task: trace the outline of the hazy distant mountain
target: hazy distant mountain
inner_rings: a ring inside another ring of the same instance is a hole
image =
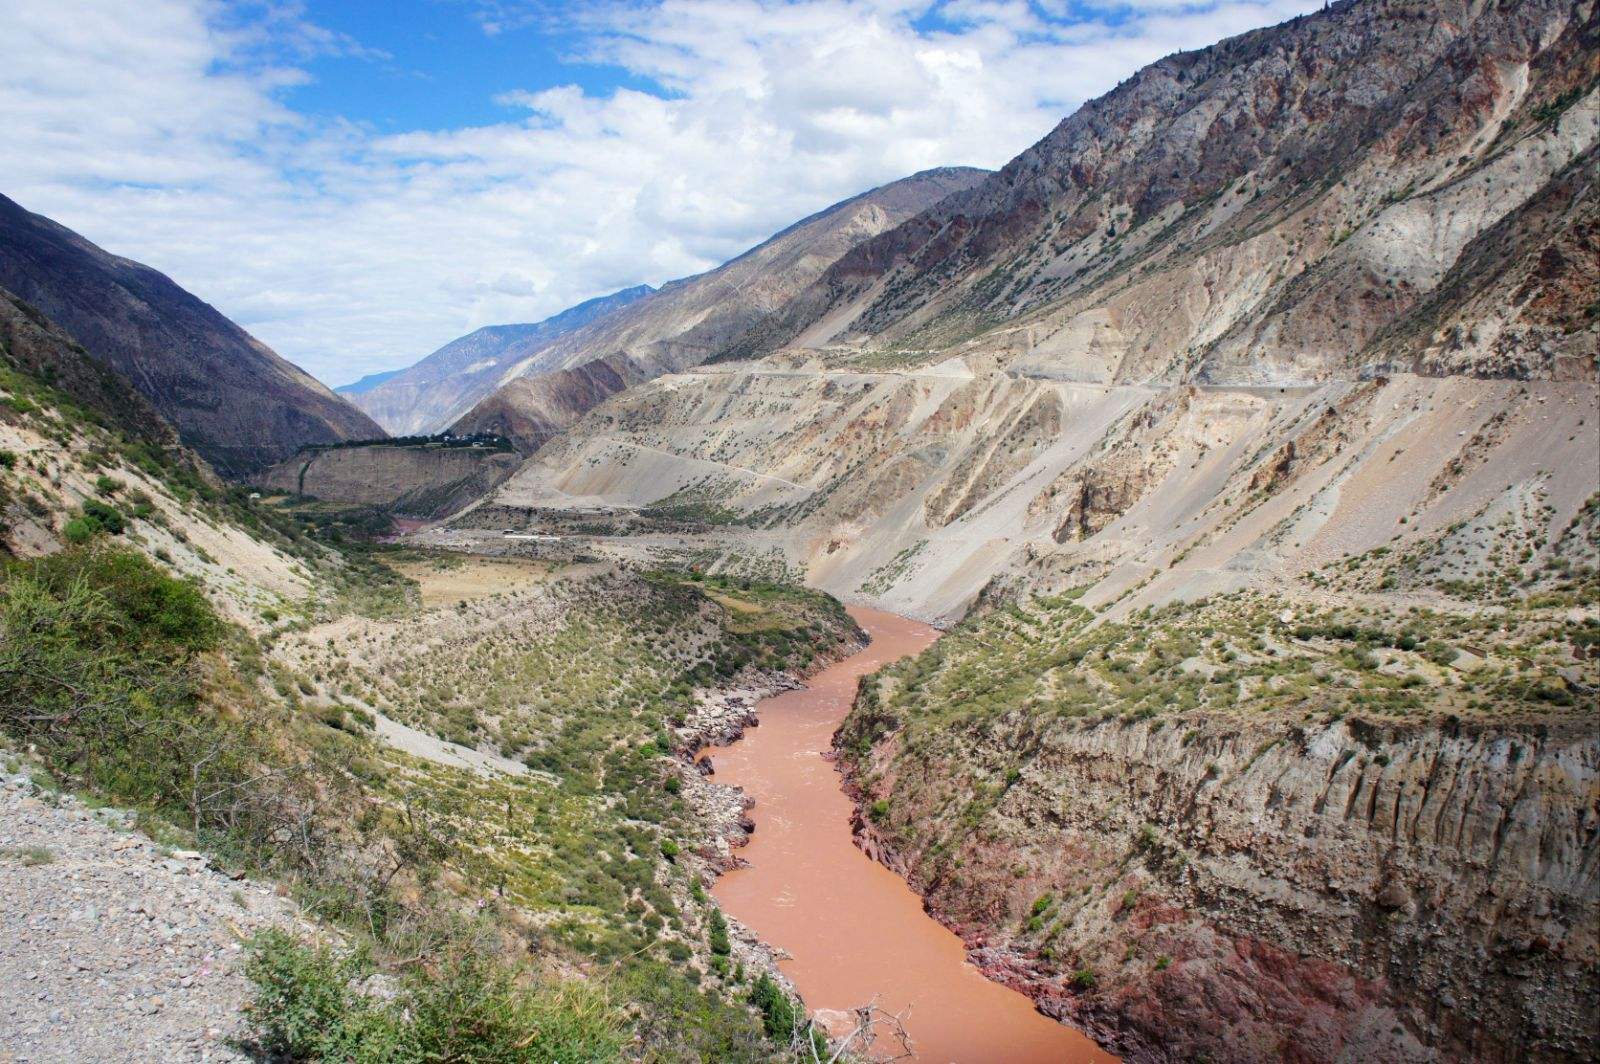
[[[499,432],[530,446],[626,385],[705,362],[783,306],[847,251],[948,196],[979,183],[989,172],[971,168],[945,168],[926,171],[876,188],[803,219],[748,252],[707,273],[674,282],[619,312],[567,333],[525,357],[502,377],[501,388],[459,421],[457,430]]]
[[[379,425],[159,271],[107,252],[73,232],[0,196],[0,284],[42,311],[95,356],[123,374],[176,428],[183,439],[227,476],[245,476],[295,452],[303,444],[382,436]]]
[[[587,301],[537,323],[486,326],[448,343],[407,369],[372,375],[339,390],[391,432],[400,436],[444,429],[499,385],[520,361],[567,334],[653,293],[651,286],[641,285]]]
[[[369,374],[352,383],[335,387],[335,392],[342,395],[349,396],[364,393],[393,378],[404,372],[404,368]]]

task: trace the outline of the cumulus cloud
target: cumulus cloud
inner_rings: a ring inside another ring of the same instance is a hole
[[[76,0],[72,5],[0,0],[0,122],[0,190],[113,250],[161,268],[316,375],[336,383],[409,363],[446,340],[485,323],[534,320],[595,295],[643,281],[657,283],[712,267],[806,214],[877,184],[935,165],[998,166],[1046,133],[1075,106],[1159,56],[1318,7],[1321,0],[1144,0],[1072,4],[993,0],[694,0],[572,4],[464,3],[460,11],[494,34],[546,23],[574,42],[569,62],[622,67],[636,86],[597,94],[570,84],[531,84],[500,99],[508,118],[490,126],[384,135],[357,123],[305,116],[285,105],[285,89],[304,80],[311,58],[384,61],[384,55],[316,25],[293,3],[222,4],[208,0]]]

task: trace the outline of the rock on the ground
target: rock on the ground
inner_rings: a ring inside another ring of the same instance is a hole
[[[0,775],[0,1064],[123,1064],[245,1060],[230,1044],[243,1034],[241,1010],[251,990],[242,970],[244,940],[263,928],[296,926],[295,907],[268,886],[234,879],[208,866],[204,854],[164,849],[131,829],[129,814],[87,807],[72,797],[39,790],[25,774]]]

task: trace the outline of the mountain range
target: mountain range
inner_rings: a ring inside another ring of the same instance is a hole
[[[1592,0],[1346,0],[1320,12],[1159,61],[1080,109],[998,172],[855,244],[797,293],[690,366],[631,384],[546,440],[504,485],[420,541],[493,550],[504,527],[571,537],[604,556],[811,582],[835,595],[960,627],[920,660],[863,694],[839,744],[861,798],[860,844],[909,878],[988,970],[1137,1060],[1581,1060],[1595,1052],[1597,849],[1585,783],[1600,751],[1594,728],[1557,707],[1595,698],[1576,626],[1591,626],[1600,525],[1600,14]],[[1549,710],[1516,694],[1511,645],[1543,646]]]
[[[567,804],[539,829],[569,848],[533,874],[554,884],[542,931],[599,934],[611,908],[695,910],[685,870],[747,830],[684,844],[641,827],[692,821],[697,793],[742,819],[746,796],[709,780],[692,717],[726,701],[735,732],[752,718],[723,679],[751,675],[850,639],[844,613],[783,586],[796,583],[949,628],[927,652],[864,679],[835,742],[862,849],[903,876],[983,970],[1132,1061],[1585,1061],[1600,1055],[1599,729],[1600,597],[1600,5],[1594,0],[1340,0],[1315,13],[1158,61],[1078,110],[997,172],[933,169],[835,204],[705,275],[606,296],[536,324],[491,326],[449,343],[412,368],[329,393],[172,283],[5,201],[0,223],[5,519],[15,553],[44,553],[124,505],[128,542],[203,582],[269,646],[285,719],[303,724],[300,694],[332,731],[355,731],[362,712],[413,751],[496,766]],[[226,473],[290,495],[420,519],[404,542],[474,557],[432,557],[410,570],[454,588],[434,613],[334,617],[361,566],[300,533],[254,538],[270,502],[200,490],[205,471],[146,459],[182,451],[161,419]],[[683,938],[695,984],[749,998],[745,961],[714,923]],[[512,907],[532,842],[508,859],[451,864]],[[433,841],[521,829],[489,790]],[[341,444],[382,433],[354,403],[395,432],[446,429],[467,439]],[[625,821],[597,871],[581,827]],[[146,397],[62,428],[72,404],[114,405],[126,385]],[[609,966],[642,955],[631,933],[599,956]],[[218,494],[215,519],[189,519],[185,498]]]
[[[408,368],[370,376],[338,391],[396,435],[440,432],[447,428],[506,379],[520,373],[529,360],[563,336],[653,293],[651,286],[641,285],[586,301],[537,323],[485,326],[448,343]]]

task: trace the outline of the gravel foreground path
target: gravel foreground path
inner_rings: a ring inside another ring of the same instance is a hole
[[[228,1044],[243,1031],[240,1009],[251,989],[242,972],[243,940],[269,925],[307,931],[293,905],[266,886],[234,879],[209,867],[201,853],[165,850],[130,828],[131,814],[109,809],[92,810],[74,798],[41,790],[25,775],[0,772],[0,1064],[89,1064],[93,1062],[234,1062],[248,1060]]]

